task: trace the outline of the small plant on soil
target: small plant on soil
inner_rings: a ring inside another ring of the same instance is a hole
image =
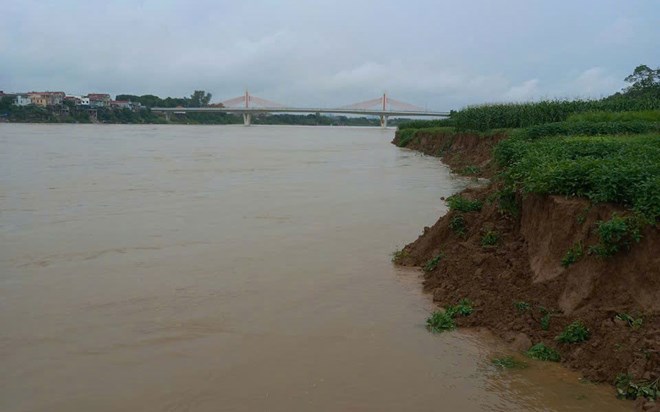
[[[427,318],[426,323],[428,330],[434,333],[439,333],[445,331],[454,329],[456,327],[452,317],[445,311],[435,311]]]
[[[549,330],[549,328],[551,317],[551,313],[547,312],[542,317],[540,321],[541,326],[542,330],[546,330],[545,331]]]
[[[523,313],[527,312],[530,308],[531,307],[529,303],[522,301],[516,301],[518,302],[514,302],[514,306],[517,310],[519,313]]]
[[[527,363],[520,361],[516,359],[512,356],[505,356],[503,357],[495,358],[490,361],[495,366],[502,369],[523,369],[527,367]]]
[[[565,268],[567,268],[581,259],[583,255],[583,247],[582,242],[578,241],[578,242],[574,243],[572,247],[568,250],[566,254],[561,261],[561,265]]]
[[[482,171],[481,170],[478,166],[470,165],[463,168],[460,173],[464,175],[476,175],[480,173]]]
[[[589,339],[590,333],[588,329],[579,321],[575,321],[566,327],[562,333],[555,338],[558,341],[564,343],[577,343],[585,341]]]
[[[643,324],[643,318],[635,318],[625,313],[620,313],[615,316],[615,318],[620,320],[626,322],[628,326],[635,330],[639,329]]]
[[[393,252],[392,255],[392,262],[396,262],[395,263],[408,256],[408,252],[404,249],[401,249],[401,250]]]
[[[456,315],[465,316],[469,316],[473,311],[472,302],[465,298],[460,300],[458,304],[453,306],[449,306],[446,311],[453,319]]]
[[[486,229],[488,230],[483,231],[483,235],[481,241],[481,245],[485,248],[492,247],[496,246],[499,240],[500,236],[498,232],[494,230],[490,229]]]
[[[450,219],[449,228],[455,233],[462,237],[466,236],[466,223],[465,219],[462,214],[457,214]]]
[[[443,256],[441,252],[433,258],[427,261],[423,268],[424,272],[430,272],[434,270],[438,265]]]
[[[634,382],[632,376],[625,374],[621,374],[616,377],[615,384],[617,391],[617,397],[621,399],[629,399],[634,400],[641,397],[654,401],[658,399],[659,390],[658,386],[659,382],[658,378],[652,381],[648,380]]]
[[[450,209],[451,210],[461,212],[473,212],[480,211],[483,205],[481,201],[477,200],[471,200],[464,197],[460,195],[454,195],[447,198],[446,201]]]
[[[558,352],[552,348],[548,347],[542,343],[538,343],[530,348],[526,353],[528,357],[535,359],[545,361],[549,361],[558,362],[561,358]]]
[[[641,229],[645,223],[645,219],[639,215],[633,215],[625,217],[614,214],[609,221],[599,221],[597,224],[597,233],[600,240],[598,244],[590,247],[589,253],[604,257],[612,256],[624,249],[629,250],[634,242],[638,243],[641,239]]]

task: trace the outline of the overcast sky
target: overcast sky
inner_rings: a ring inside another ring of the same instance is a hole
[[[236,0],[232,1],[98,0],[74,1],[0,0],[0,90],[11,92],[38,90],[63,90],[70,94],[97,92],[187,96],[195,89],[210,91],[215,102],[239,95],[247,87],[257,96],[295,106],[338,106],[373,98],[386,91],[394,98],[437,110],[457,109],[468,104],[498,101],[518,101],[551,97],[602,97],[625,87],[623,79],[638,65],[660,66],[660,0],[466,0],[374,1]]]

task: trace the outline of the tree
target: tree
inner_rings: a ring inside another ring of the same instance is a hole
[[[207,107],[210,102],[212,96],[211,93],[207,93],[203,90],[195,90],[191,96],[189,100],[189,107]]]
[[[645,65],[640,65],[635,68],[633,73],[625,78],[625,81],[631,84],[625,91],[627,93],[634,93],[632,94],[641,93],[646,94],[660,88],[660,67],[654,70]]]

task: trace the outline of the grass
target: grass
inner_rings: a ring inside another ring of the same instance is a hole
[[[481,243],[482,247],[487,248],[494,247],[498,244],[500,237],[499,233],[496,231],[492,229],[485,229],[487,230],[483,230],[483,234],[481,239]]]
[[[615,318],[620,320],[626,322],[628,326],[634,330],[636,330],[642,327],[643,323],[643,318],[639,317],[640,318],[635,318],[625,313],[618,313],[615,317]]]
[[[551,317],[552,316],[550,312],[546,312],[541,318],[540,323],[542,330],[546,330],[545,331],[549,330],[549,328]]]
[[[470,165],[461,169],[460,174],[465,175],[477,175],[482,172],[481,171],[481,170],[478,166]]]
[[[565,268],[567,268],[573,264],[579,261],[583,256],[583,247],[582,242],[578,241],[579,242],[574,243],[572,247],[568,250],[564,256],[561,261],[561,265]]]
[[[598,256],[605,257],[613,256],[622,250],[629,250],[634,242],[637,243],[641,240],[641,229],[647,221],[641,215],[621,216],[613,214],[609,221],[599,221],[597,224],[597,232],[599,239],[599,243],[590,247],[589,252]]]
[[[615,381],[615,386],[617,390],[617,397],[621,399],[627,399],[634,400],[641,397],[654,401],[658,399],[659,391],[658,384],[660,379],[650,380],[634,381],[632,376],[627,374],[619,374]]]
[[[537,139],[542,137],[561,136],[588,136],[611,135],[641,134],[646,133],[656,132],[660,130],[660,123],[641,121],[608,121],[602,122],[582,121],[547,123],[529,127],[518,132],[519,137],[527,139]]]
[[[453,232],[462,237],[466,236],[466,223],[465,219],[462,214],[457,214],[451,218],[449,223],[449,227]]]
[[[434,270],[438,265],[443,256],[442,252],[431,259],[429,259],[426,263],[423,268],[424,272],[430,272]]]
[[[586,326],[579,321],[575,321],[566,327],[562,333],[555,338],[558,342],[565,343],[577,343],[585,341],[589,339],[590,333]]]
[[[476,200],[471,200],[460,195],[453,195],[446,199],[447,204],[451,210],[461,212],[473,212],[480,211],[483,205],[482,201]]]
[[[505,356],[491,359],[491,363],[495,366],[502,369],[523,369],[527,367],[527,363],[520,361],[516,359],[512,356]]]
[[[561,358],[558,352],[542,343],[538,343],[530,348],[526,353],[527,356],[534,359],[545,361],[559,362]]]
[[[570,115],[566,120],[570,122],[606,122],[629,121],[637,121],[660,122],[660,110],[646,110],[644,111],[629,111],[619,112],[597,111],[592,111]]]

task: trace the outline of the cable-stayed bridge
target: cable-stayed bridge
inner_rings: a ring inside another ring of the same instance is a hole
[[[387,127],[388,116],[415,117],[448,117],[450,113],[444,112],[429,111],[423,108],[391,98],[385,92],[381,97],[349,105],[336,108],[290,107],[252,95],[247,91],[243,95],[223,101],[220,105],[194,108],[190,107],[164,108],[157,107],[150,109],[154,112],[162,112],[169,119],[170,114],[182,114],[190,112],[220,112],[242,114],[245,126],[250,125],[253,114],[270,113],[317,113],[346,114],[372,116],[380,116],[381,127]]]

